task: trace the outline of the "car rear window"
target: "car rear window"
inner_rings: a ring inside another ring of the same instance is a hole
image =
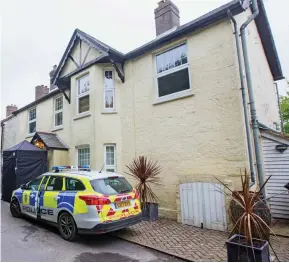
[[[100,193],[106,195],[114,195],[124,193],[128,193],[132,191],[133,189],[132,187],[125,178],[121,177],[109,177],[111,178],[99,179],[91,180],[90,182],[95,192]]]

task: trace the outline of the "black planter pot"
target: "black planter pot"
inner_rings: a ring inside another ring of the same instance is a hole
[[[148,221],[154,221],[158,219],[158,204],[154,203],[145,203],[142,209],[142,219]]]
[[[238,235],[236,234],[231,237],[227,242],[226,240],[228,262],[270,262],[269,245],[268,241],[266,241],[258,239],[253,239],[253,249],[251,245],[246,245],[245,238],[244,236]]]

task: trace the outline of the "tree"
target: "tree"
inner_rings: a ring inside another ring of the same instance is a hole
[[[284,129],[285,133],[288,133],[289,135],[289,93],[288,91],[286,96],[282,96],[281,99],[281,103],[280,101],[281,107],[282,116],[284,124]]]

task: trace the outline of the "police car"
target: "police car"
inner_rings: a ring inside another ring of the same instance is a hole
[[[141,211],[139,198],[138,194],[123,176],[112,172],[96,171],[90,171],[89,166],[81,166],[77,167],[65,166],[54,166],[52,170],[55,171],[45,173],[29,182],[13,192],[10,205],[10,209],[12,216],[19,217],[26,215],[39,220],[43,220],[57,226],[62,237],[66,240],[70,241],[74,240],[77,234],[99,234],[113,231],[133,225],[141,221]]]

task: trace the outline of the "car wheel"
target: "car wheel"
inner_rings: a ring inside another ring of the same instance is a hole
[[[13,199],[10,204],[10,211],[13,217],[18,218],[20,218],[22,214],[21,213],[20,205],[17,199]]]
[[[71,241],[75,240],[77,233],[77,228],[73,218],[69,213],[65,212],[59,216],[58,224],[59,226],[59,231],[63,239],[68,240],[66,241]]]

